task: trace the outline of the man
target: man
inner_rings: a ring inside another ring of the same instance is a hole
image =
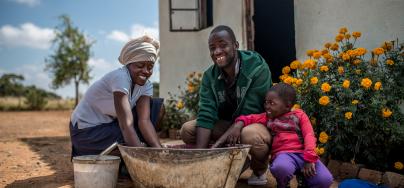
[[[199,112],[196,119],[183,124],[181,131],[181,136],[184,142],[188,144],[196,144],[196,148],[207,148],[210,141],[217,141],[232,125],[235,119],[240,115],[259,113],[263,112],[263,102],[266,91],[272,86],[271,74],[267,64],[263,58],[256,52],[238,50],[239,45],[231,28],[221,25],[216,27],[211,31],[208,42],[209,44],[210,55],[214,63],[204,73],[200,90]],[[252,145],[250,152],[252,158],[250,166],[254,172],[247,182],[251,185],[264,185],[267,181],[265,174],[268,167],[268,160],[271,138],[265,126],[255,126],[247,127],[242,130],[241,136],[232,140],[227,140],[232,143],[240,143],[240,137],[242,144],[248,144]]]

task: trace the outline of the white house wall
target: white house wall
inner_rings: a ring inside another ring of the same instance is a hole
[[[296,47],[296,56],[300,61],[308,57],[305,54],[307,49],[322,49],[325,42],[334,42],[335,36],[341,27],[347,27],[349,32],[356,31],[362,32],[362,36],[355,46],[365,47],[369,50],[380,46],[381,42],[393,40],[398,38],[404,43],[404,0],[294,0]]]
[[[161,49],[160,54],[160,96],[166,98],[168,97],[168,92],[178,93],[177,85],[181,85],[186,88],[184,83],[186,77],[189,73],[194,71],[198,72],[202,72],[209,67],[212,63],[209,53],[208,44],[208,37],[210,32],[215,26],[224,24],[229,26],[234,30],[236,37],[240,43],[240,48],[244,49],[246,45],[244,43],[243,38],[243,16],[244,0],[213,0],[213,27],[210,27],[197,32],[170,32],[169,0],[159,0],[159,25]]]

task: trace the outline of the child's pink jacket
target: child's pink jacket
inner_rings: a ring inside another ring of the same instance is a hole
[[[316,138],[312,126],[308,117],[304,111],[299,109],[286,113],[278,117],[271,119],[267,118],[266,113],[246,115],[241,116],[236,119],[235,122],[242,121],[244,122],[244,127],[254,123],[259,123],[265,125],[269,128],[270,132],[273,136],[271,155],[273,160],[279,153],[303,153],[303,157],[305,161],[310,162],[316,162],[319,158],[315,152],[316,142]]]

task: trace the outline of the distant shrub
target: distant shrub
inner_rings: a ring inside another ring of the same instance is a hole
[[[46,94],[38,90],[34,89],[28,89],[25,95],[26,100],[24,102],[30,110],[42,110],[48,102],[46,98]]]

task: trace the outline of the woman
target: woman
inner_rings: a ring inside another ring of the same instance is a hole
[[[154,64],[158,57],[159,45],[158,41],[148,36],[144,36],[139,38],[131,40],[123,47],[118,61],[124,66],[108,73],[89,87],[83,98],[73,112],[71,116],[70,129],[70,133],[72,144],[72,156],[99,154],[110,145],[116,141],[120,143],[124,143],[129,146],[141,146],[162,147],[153,125],[156,125],[159,117],[160,108],[162,108],[162,99],[151,99],[153,92],[153,87],[149,79],[152,74]]]

